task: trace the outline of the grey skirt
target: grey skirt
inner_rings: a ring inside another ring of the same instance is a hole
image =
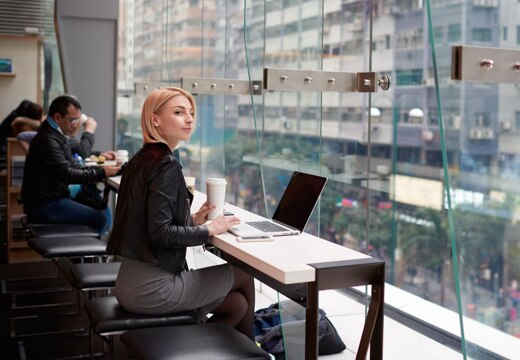
[[[122,263],[117,278],[114,293],[119,303],[125,310],[135,313],[159,315],[187,311],[194,311],[200,320],[218,306],[228,294],[234,281],[234,274],[231,265],[226,264],[182,272],[178,274],[173,274],[154,264],[137,261],[122,257]]]

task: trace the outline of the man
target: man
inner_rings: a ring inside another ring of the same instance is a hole
[[[125,119],[121,118],[117,120],[117,132],[118,136],[117,149],[124,149],[124,148],[129,137],[126,133],[128,129],[128,121]]]
[[[121,169],[117,166],[112,166],[81,168],[75,165],[72,153],[66,138],[74,132],[81,116],[81,105],[75,98],[69,95],[58,96],[51,104],[46,121],[44,121],[30,145],[25,164],[21,196],[25,211],[29,222],[38,223],[67,223],[88,225],[97,230],[102,236],[108,229],[108,219],[104,210],[99,211],[77,202],[71,199],[68,184],[84,184],[98,181],[114,175]]]
[[[126,119],[121,118],[117,120],[117,134],[118,138],[116,150],[127,150],[130,157],[131,157],[139,150],[142,145],[142,141],[135,139],[127,134],[129,124]]]

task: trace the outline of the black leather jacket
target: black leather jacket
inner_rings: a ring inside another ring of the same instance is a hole
[[[186,247],[204,244],[209,238],[209,232],[205,225],[193,226],[190,209],[193,195],[187,190],[182,171],[182,167],[167,145],[162,143],[144,144],[142,149],[134,155],[126,167],[122,177],[119,189],[113,229],[107,247],[109,253],[140,261],[156,263],[164,269],[176,274],[184,270],[186,265]]]
[[[71,150],[67,143],[67,138],[56,129],[51,126],[48,121],[44,121],[39,130],[31,142],[25,163],[22,189],[21,196],[23,204],[27,208],[33,206],[40,205],[51,201],[70,197],[68,184],[84,184],[101,180],[105,178],[105,173],[103,169],[99,167],[80,168],[75,165]]]

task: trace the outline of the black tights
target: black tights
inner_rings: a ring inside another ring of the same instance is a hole
[[[207,322],[217,322],[226,324],[234,327],[239,331],[247,336],[254,341],[254,311],[255,299],[254,278],[235,267],[233,267],[234,271],[234,282],[230,291],[221,304],[217,308],[212,311],[212,315]]]

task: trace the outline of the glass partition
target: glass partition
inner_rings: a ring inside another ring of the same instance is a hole
[[[462,337],[462,323],[469,338],[468,353],[495,352],[486,345],[472,343],[482,329],[495,329],[505,336],[520,336],[520,324],[516,314],[520,307],[518,232],[518,131],[520,124],[517,85],[476,83],[451,80],[451,47],[458,44],[518,49],[518,2],[498,1],[328,0],[253,0],[191,0],[152,2],[145,0],[121,1],[119,83],[119,116],[129,124],[116,141],[126,138],[133,153],[140,147],[140,107],[146,94],[137,90],[147,81],[179,86],[181,76],[261,80],[264,67],[354,72],[375,71],[380,76],[388,74],[393,82],[389,90],[372,93],[265,92],[261,95],[196,95],[199,114],[196,134],[179,150],[185,173],[197,177],[198,188],[204,191],[204,178],[223,175],[228,181],[227,201],[264,216],[271,216],[293,170],[298,170],[328,176],[329,182],[306,230],[312,234],[387,261],[387,284],[421,298],[425,304],[437,305],[464,316],[430,319],[426,310],[419,316],[433,328],[442,328],[445,320],[456,336]],[[388,296],[386,302],[413,317],[413,306],[396,306]],[[435,63],[430,42],[430,31],[435,44]],[[463,336],[457,349],[465,353]],[[428,4],[432,22],[428,23]],[[446,196],[449,188],[451,208]],[[457,259],[458,273],[452,259]]]

